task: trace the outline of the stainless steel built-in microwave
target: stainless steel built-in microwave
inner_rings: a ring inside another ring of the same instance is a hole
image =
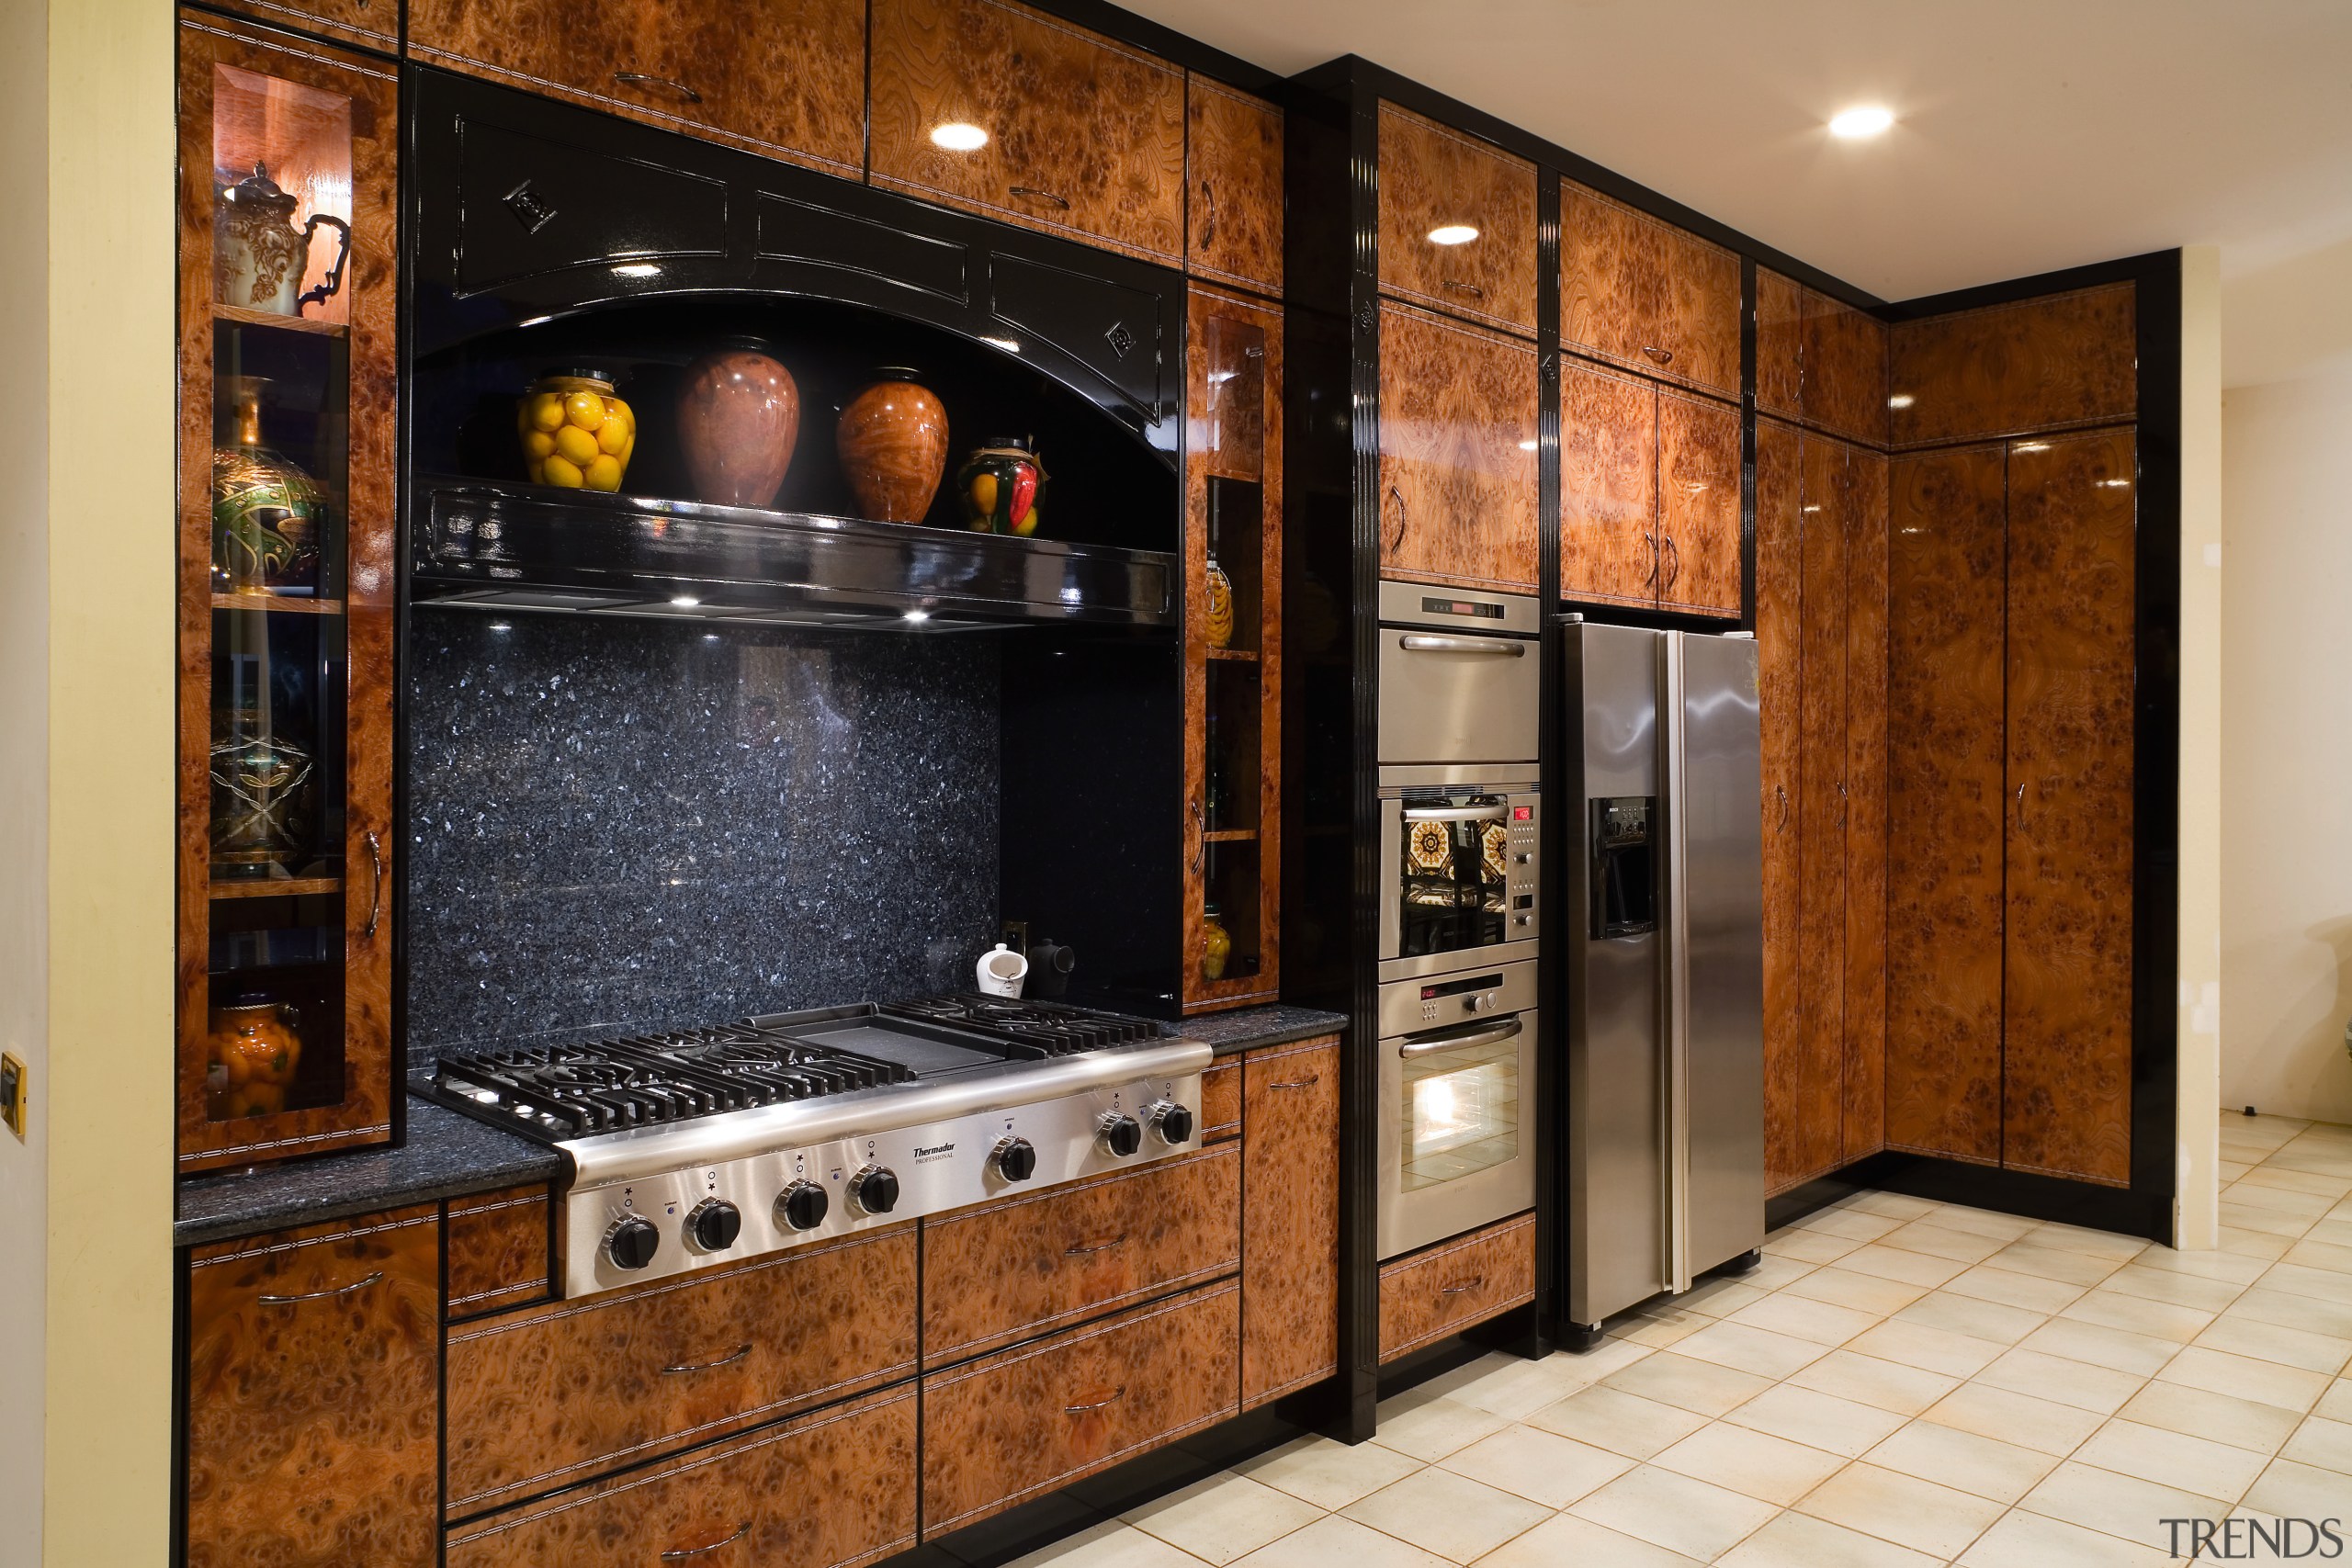
[[[1532,957],[1541,931],[1542,812],[1534,768],[1508,770],[1442,767],[1384,768],[1380,774],[1380,863],[1379,979],[1385,982]]]

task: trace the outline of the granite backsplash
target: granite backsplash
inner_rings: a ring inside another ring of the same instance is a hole
[[[793,630],[420,609],[412,615],[409,682],[406,1030],[413,1065],[448,1050],[709,1022],[757,1012],[962,987],[997,926],[1001,663],[993,638]]]

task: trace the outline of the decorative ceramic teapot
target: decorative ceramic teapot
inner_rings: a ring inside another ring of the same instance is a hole
[[[253,175],[220,192],[216,206],[214,268],[219,299],[225,304],[279,315],[299,316],[304,304],[326,299],[339,290],[350,253],[351,232],[347,221],[328,213],[315,212],[298,229],[291,220],[300,200],[269,179],[263,164],[256,163]],[[322,224],[339,231],[342,248],[322,283],[302,291],[312,236]]]

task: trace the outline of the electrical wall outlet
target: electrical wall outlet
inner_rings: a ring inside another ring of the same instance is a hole
[[[28,1074],[24,1062],[14,1055],[0,1054],[0,1119],[21,1139],[27,1136]]]

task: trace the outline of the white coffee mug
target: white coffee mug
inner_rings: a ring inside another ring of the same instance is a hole
[[[977,965],[978,987],[982,993],[1010,998],[1019,998],[1030,964],[1023,954],[1011,951],[1005,943],[999,943],[992,951],[982,955]]]

